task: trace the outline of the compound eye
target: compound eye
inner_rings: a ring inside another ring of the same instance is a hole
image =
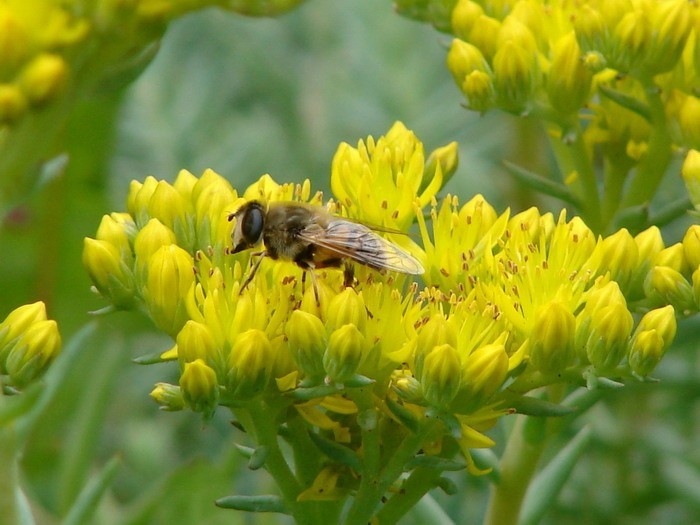
[[[243,237],[248,244],[252,245],[256,244],[262,235],[263,227],[263,211],[257,207],[251,207],[243,216],[241,226],[241,232]]]

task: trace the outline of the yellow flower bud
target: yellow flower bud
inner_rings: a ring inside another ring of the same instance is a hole
[[[143,264],[147,264],[154,253],[164,246],[175,244],[176,238],[172,230],[163,224],[160,220],[153,218],[138,232],[134,241],[134,252],[138,260]]]
[[[667,72],[674,68],[679,59],[688,39],[692,27],[691,12],[691,5],[685,0],[669,0],[652,4],[650,11],[651,23],[654,27],[653,40],[650,46],[649,54],[645,59],[645,70],[650,74],[657,74]]]
[[[465,80],[470,73],[474,71],[489,71],[488,65],[481,51],[475,46],[457,38],[453,40],[447,55],[447,65],[454,79],[458,86],[462,87]]]
[[[634,9],[624,15],[615,28],[614,35],[617,45],[616,49],[617,53],[613,66],[628,71],[641,63],[644,55],[650,46],[652,33],[652,26],[645,9]]]
[[[37,56],[26,66],[22,72],[20,80],[20,84],[29,101],[33,104],[41,104],[57,96],[65,85],[68,75],[68,66],[62,57],[58,55],[47,53],[42,53]]]
[[[483,8],[478,4],[470,0],[458,0],[452,11],[451,21],[452,33],[462,39],[468,39],[475,24],[484,13]]]
[[[142,227],[147,223],[150,218],[148,208],[150,200],[159,182],[153,176],[147,176],[143,183],[135,180],[131,181],[127,198],[127,209],[129,214],[133,217],[138,227]]]
[[[134,299],[135,285],[132,269],[123,261],[118,248],[114,245],[107,241],[85,238],[82,259],[84,265],[95,287],[101,295],[110,300],[116,306],[120,308],[129,308],[132,304]]]
[[[530,365],[546,374],[560,372],[572,363],[574,356],[575,319],[571,311],[564,305],[557,301],[553,301],[540,310],[535,318],[530,334],[531,348]]]
[[[194,360],[196,361],[185,363],[179,382],[182,395],[184,401],[187,406],[194,411],[203,413],[206,417],[212,415],[217,405],[219,397],[219,390],[218,383],[215,371],[210,367],[201,359]]]
[[[610,270],[612,278],[617,281],[623,291],[628,289],[635,271],[639,263],[639,258],[637,245],[628,230],[623,228],[614,234],[607,237],[603,240],[602,245],[603,255],[602,260],[604,265]]]
[[[664,266],[655,266],[649,274],[645,283],[645,288],[648,296],[661,298],[663,302],[671,304],[677,309],[682,312],[693,308],[695,302],[692,287],[682,274],[672,268]]]
[[[500,103],[509,111],[522,111],[526,109],[526,104],[529,100],[534,87],[534,79],[537,73],[535,53],[519,46],[515,40],[508,40],[499,46],[493,60],[493,68],[495,80],[494,84],[496,93]]]
[[[585,304],[584,311],[587,315],[592,316],[598,311],[608,305],[620,303],[626,305],[625,298],[620,289],[619,284],[615,281],[609,281],[602,286],[596,286],[590,290]]]
[[[155,400],[160,406],[161,410],[170,411],[178,411],[184,409],[184,401],[180,387],[178,386],[166,383],[157,383],[150,394],[151,398]]]
[[[495,343],[483,346],[473,351],[466,357],[462,366],[461,385],[459,399],[466,393],[468,401],[482,403],[492,396],[502,385],[508,372],[509,360],[504,345]]]
[[[416,375],[420,376],[422,372],[423,361],[427,355],[434,348],[444,344],[448,344],[454,348],[458,347],[457,331],[453,323],[450,323],[444,315],[440,313],[435,313],[419,331],[416,343],[415,355],[413,356],[414,362],[412,366]]]
[[[699,268],[693,272],[692,277],[692,282],[693,292],[695,303],[695,309],[700,311],[700,268]]]
[[[700,267],[700,225],[696,224],[690,227],[686,232],[682,241],[687,267],[689,268],[691,272]]]
[[[601,370],[609,370],[617,366],[625,355],[627,348],[627,343],[633,327],[633,319],[623,302],[615,302],[600,309],[591,316],[590,333],[586,346],[587,358],[592,365]]]
[[[289,343],[289,347],[293,355],[295,363],[306,376],[313,378],[322,376],[324,372],[322,360],[327,343],[326,334],[322,321],[316,316],[310,313],[295,309],[290,316],[285,328]]]
[[[576,15],[573,19],[573,23],[576,35],[583,50],[597,52],[604,49],[605,29],[605,23],[600,12],[589,5],[583,4],[577,11]]]
[[[426,401],[433,406],[440,407],[447,407],[455,397],[460,388],[461,374],[461,364],[459,354],[455,348],[448,344],[442,344],[431,349],[426,356],[419,378]]]
[[[178,334],[176,340],[178,352],[178,359],[183,370],[185,365],[198,359],[204,360],[207,365],[215,369],[219,369],[221,356],[220,351],[215,342],[211,331],[206,324],[192,320],[188,320]]]
[[[346,324],[352,324],[358,328],[360,332],[364,332],[366,323],[367,311],[362,296],[357,293],[353,288],[348,287],[334,297],[329,304],[326,321],[329,332]]]
[[[184,230],[186,226],[187,205],[183,198],[174,187],[165,181],[159,181],[156,186],[150,199],[149,199],[147,208],[150,217],[158,218],[163,224],[173,230],[178,238],[183,239],[189,238]]]
[[[151,317],[157,326],[174,338],[188,319],[186,308],[186,296],[190,293],[194,283],[193,261],[191,256],[176,244],[160,247],[151,257],[148,268],[148,275],[144,295]]]
[[[270,378],[274,366],[275,356],[272,350],[272,346],[267,336],[263,331],[256,329],[250,329],[238,335],[232,345],[228,360],[229,371],[228,376],[228,389],[235,398],[244,400],[250,399],[263,392]]]
[[[128,265],[131,265],[133,255],[131,245],[131,241],[135,232],[135,226],[129,215],[118,214],[114,213],[110,215],[104,215],[97,230],[96,235],[97,240],[105,241],[116,247],[120,254],[120,258]]]
[[[227,213],[230,209],[231,203],[235,201],[236,195],[229,182],[212,170],[206,170],[193,189],[191,198],[194,205],[197,224],[196,228],[197,238],[200,246],[215,245],[227,242],[230,231],[230,225],[227,219]]]
[[[2,67],[11,71],[24,61],[30,51],[30,38],[26,27],[22,20],[18,18],[17,13],[13,7],[6,3],[0,4],[0,57],[2,57]]]
[[[45,305],[43,301],[39,301],[34,303],[23,305],[13,310],[0,324],[0,354],[2,348],[11,343],[28,329],[32,325],[36,323],[47,319]]]
[[[642,376],[646,376],[653,371],[665,353],[665,345],[663,339],[657,331],[652,329],[643,331],[637,334],[632,341],[628,354],[628,359],[630,367],[634,372]]]
[[[444,146],[439,147],[432,151],[425,163],[424,174],[424,180],[431,179],[436,176],[439,167],[443,182],[447,180],[453,175],[457,168],[458,164],[458,156],[459,152],[457,142],[454,141]],[[439,188],[436,188],[436,193]]]
[[[690,149],[687,154],[681,169],[681,174],[687,189],[689,197],[696,209],[700,210],[700,151]],[[700,145],[700,139],[696,142]]]
[[[652,266],[667,266],[681,273],[687,272],[687,263],[684,251],[683,243],[677,243],[658,252],[652,261]]]
[[[635,337],[640,333],[644,331],[655,330],[660,336],[664,343],[664,352],[669,348],[676,334],[677,326],[674,307],[668,304],[667,306],[649,311],[643,316],[635,330]]]
[[[16,120],[23,114],[26,109],[27,105],[26,95],[16,86],[9,84],[0,84],[0,124],[6,123],[10,123]]]
[[[33,323],[19,338],[10,350],[5,360],[4,367],[13,385],[21,387],[26,385],[40,376],[60,352],[61,346],[61,339],[56,321],[52,320],[42,320]]]
[[[331,333],[328,341],[328,345],[325,353],[323,357],[323,366],[328,376],[335,381],[341,382],[349,378],[355,374],[363,359],[366,348],[366,341],[363,335],[354,324],[345,324]]]
[[[475,111],[479,111],[484,112],[493,107],[495,98],[495,91],[492,77],[484,71],[474,70],[466,76],[465,80],[461,86],[462,90],[468,101],[469,108]]]
[[[695,149],[700,149],[700,127],[696,126],[700,118],[700,98],[692,95],[687,95],[681,105],[678,114],[678,124],[685,144]],[[698,181],[697,169],[698,159],[692,149],[689,152],[681,172],[686,183],[691,200],[694,204],[699,200],[697,187],[698,183],[695,181],[696,189],[692,190],[688,183],[689,178]]]
[[[640,262],[649,261],[657,255],[660,251],[664,249],[664,242],[660,230],[657,226],[651,226],[651,227],[641,232],[634,237],[634,240],[637,246],[639,258]]]
[[[472,44],[478,48],[486,59],[492,60],[495,55],[497,48],[498,37],[501,27],[501,23],[496,19],[486,15],[481,15],[475,20],[471,31],[467,40]]]
[[[199,179],[186,169],[181,169],[173,182],[173,186],[178,193],[186,200],[195,200],[193,194],[194,188],[201,179]],[[202,177],[203,179],[208,172],[213,170],[206,170]]]
[[[592,73],[582,61],[582,55],[573,30],[559,39],[552,48],[552,60],[548,75],[547,88],[549,100],[554,109],[565,114],[576,113],[587,101],[592,83]]]

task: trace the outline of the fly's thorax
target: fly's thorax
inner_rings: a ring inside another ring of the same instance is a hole
[[[263,238],[268,256],[274,259],[278,258],[296,262],[310,262],[313,252],[310,243],[301,239],[299,233],[303,230],[318,223],[322,216],[323,209],[295,203],[271,203],[268,210]]]

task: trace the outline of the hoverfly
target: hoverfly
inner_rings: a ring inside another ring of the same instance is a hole
[[[425,273],[421,263],[405,250],[380,236],[366,225],[330,214],[324,207],[294,202],[271,202],[267,206],[256,200],[248,202],[228,217],[229,221],[237,219],[232,233],[233,249],[229,252],[234,254],[256,246],[263,242],[265,249],[252,255],[260,256],[241,288],[243,291],[253,278],[263,258],[279,259],[295,262],[301,269],[311,272],[317,304],[319,299],[313,270],[323,268],[345,266],[345,286],[352,284],[352,272],[350,262],[358,263],[377,270],[389,270],[412,275],[419,275]],[[403,233],[393,230],[385,229],[394,233]]]

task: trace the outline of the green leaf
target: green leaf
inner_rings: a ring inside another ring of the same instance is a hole
[[[405,470],[412,470],[416,468],[426,468],[444,471],[457,471],[465,469],[467,465],[465,461],[439,457],[440,456],[418,455],[409,461],[406,465]]]
[[[299,388],[286,392],[285,394],[295,399],[305,401],[313,399],[325,397],[337,393],[338,391],[337,387],[330,385],[322,385],[320,386],[305,388]]]
[[[314,432],[308,432],[310,437],[319,450],[331,459],[337,462],[348,466],[357,471],[361,471],[362,466],[358,456],[354,451],[334,441],[325,438]]]
[[[97,323],[89,323],[77,332],[64,346],[60,355],[51,366],[44,378],[44,386],[38,401],[32,405],[30,412],[18,423],[18,435],[25,436],[32,428],[36,421],[40,419],[44,411],[54,398],[68,375],[72,371],[86,343],[95,332],[97,327]]]
[[[250,512],[269,512],[289,514],[282,499],[278,496],[274,495],[259,495],[255,496],[239,495],[234,495],[221,498],[216,500],[215,504],[219,507],[227,509],[240,510]]]
[[[649,107],[639,99],[613,89],[604,85],[600,85],[599,90],[604,96],[620,105],[621,106],[637,114],[649,122],[651,119]]]
[[[517,413],[533,416],[544,417],[561,417],[575,412],[572,408],[552,403],[548,401],[527,396],[521,396],[508,401],[509,406],[515,409]]]
[[[251,458],[255,452],[255,448],[249,447],[235,443],[234,442],[234,446],[239,453],[244,457],[247,459]]]
[[[500,481],[500,460],[496,454],[494,453],[492,449],[470,449],[470,453],[477,467],[482,470],[491,469],[490,473],[484,475],[495,482]]]
[[[162,363],[172,361],[172,359],[164,359],[160,356],[162,356],[163,352],[152,353],[143,355],[132,359],[133,363],[141,365],[146,365]]]
[[[386,404],[389,409],[396,418],[406,427],[412,432],[417,433],[420,427],[420,423],[416,416],[402,405],[388,397],[386,398]]]
[[[528,490],[524,500],[520,519],[517,525],[537,525],[548,510],[554,503],[562,487],[567,480],[577,461],[585,450],[591,439],[591,430],[585,426],[552,460],[533,481]]]
[[[445,494],[449,495],[453,495],[457,493],[459,489],[454,481],[447,477],[441,476],[438,481],[437,485]]]
[[[248,463],[248,468],[251,470],[257,470],[263,466],[268,456],[269,451],[268,447],[264,446],[260,446],[255,448],[252,454]]]
[[[31,511],[31,506],[26,495],[19,485],[16,489],[16,495],[17,521],[18,525],[37,525]]]
[[[90,479],[78,496],[68,514],[62,522],[62,525],[79,525],[94,522],[94,514],[100,500],[104,493],[111,484],[117,471],[120,461],[118,457],[113,457],[105,466],[102,471]]]
[[[681,459],[669,454],[665,454],[659,458],[660,474],[663,482],[663,486],[667,487],[671,493],[676,494],[689,502],[695,507],[700,507],[700,471],[695,465],[688,462],[685,458]]]
[[[614,220],[614,229],[618,230],[622,228],[626,228],[632,232],[633,234],[642,230],[649,222],[649,206],[647,202],[639,205],[626,208],[617,213]]]
[[[32,384],[23,391],[11,396],[0,395],[0,427],[1,427],[29,412],[36,404],[39,400],[42,392],[43,385],[40,381]]]
[[[508,171],[515,179],[538,192],[543,194],[552,196],[579,208],[581,207],[579,201],[566,185],[560,182],[555,181],[525,169],[515,164],[508,161],[503,161],[505,166]]]
[[[561,403],[562,406],[570,408],[578,415],[584,412],[594,405],[603,395],[604,389],[591,390],[584,388],[579,388],[570,393]]]
[[[367,386],[375,383],[375,380],[359,374],[355,374],[343,382],[344,386],[351,388],[355,388]]]
[[[664,226],[685,215],[691,210],[693,209],[693,205],[689,198],[686,196],[673,201],[665,206],[649,217],[648,222],[649,225],[653,224],[659,227]]]

